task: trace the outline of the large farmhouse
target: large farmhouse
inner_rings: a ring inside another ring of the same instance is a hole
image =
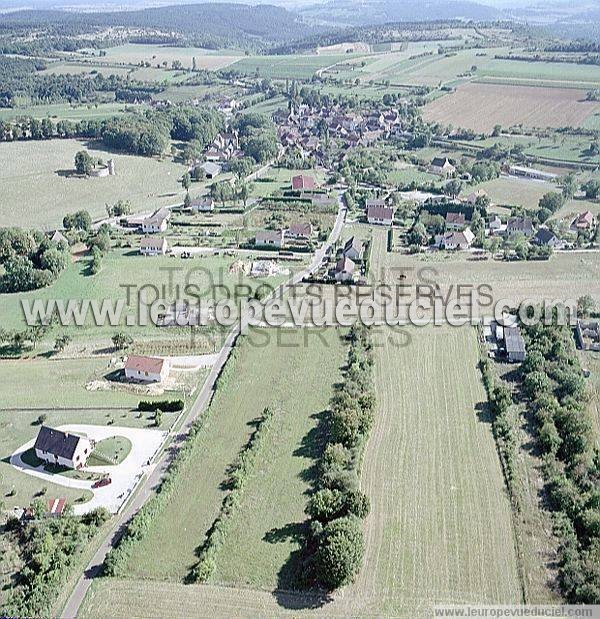
[[[77,435],[51,428],[43,425],[40,429],[34,445],[36,456],[40,459],[51,464],[55,464],[67,467],[73,469],[78,469],[84,466],[93,449],[93,443],[90,439]]]
[[[376,225],[386,225],[391,226],[393,222],[394,214],[394,209],[390,207],[371,206],[367,210],[367,219],[369,224]]]

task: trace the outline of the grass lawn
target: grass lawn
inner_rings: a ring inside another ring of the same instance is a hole
[[[36,496],[41,496],[42,489],[47,488],[46,497],[65,497],[71,502],[83,498],[87,500],[92,497],[90,492],[70,488],[47,482],[17,470],[8,463],[9,456],[21,446],[36,436],[39,430],[38,417],[41,411],[0,411],[0,497],[8,510],[15,506],[28,506]],[[124,410],[107,412],[99,409],[79,410],[75,408],[68,410],[53,410],[49,408],[43,411],[46,415],[45,424],[54,427],[66,424],[79,424],[106,425],[112,422],[115,426],[138,427],[153,427],[152,417],[153,413],[144,413],[139,418],[137,412]],[[168,429],[175,419],[176,414],[164,414],[162,429]],[[46,386],[40,386],[36,389],[41,391]],[[52,389],[56,389],[56,381]],[[15,493],[10,493],[13,488]],[[47,389],[46,394],[51,392]]]
[[[107,357],[98,358],[54,359],[39,358],[22,360],[0,360],[0,384],[2,384],[2,397],[0,409],[39,409],[39,414],[55,407],[66,408],[113,408],[136,408],[141,396],[123,391],[88,391],[85,387],[87,382],[105,375],[109,370]]]
[[[108,464],[119,465],[129,455],[132,445],[130,440],[123,436],[114,436],[105,439],[97,443],[90,457],[87,462],[87,466],[103,466]]]
[[[189,285],[189,292],[185,292],[185,298],[193,300],[192,294],[205,299],[246,296],[260,285],[277,286],[286,276],[279,276],[266,279],[249,278],[242,274],[230,273],[229,268],[236,258],[220,256],[200,256],[186,261],[166,256],[147,257],[139,255],[136,250],[123,248],[111,251],[103,260],[101,271],[93,276],[87,274],[87,259],[70,264],[51,287],[25,293],[0,295],[0,309],[5,317],[3,328],[22,328],[26,324],[20,302],[25,299],[32,303],[37,299],[76,300],[110,300],[127,299],[126,286],[133,286],[131,302],[127,309],[136,315],[138,290],[146,286],[146,298],[151,301],[155,300],[156,286],[167,303],[174,300],[179,285],[179,294],[184,296],[184,286]],[[108,339],[119,329],[107,323],[103,326],[95,326],[91,312],[86,325],[79,327],[75,325],[59,329],[67,332],[75,338],[103,336]],[[127,332],[135,338],[142,335],[167,338],[172,337],[172,333],[156,327],[149,321],[147,326],[127,326]],[[173,293],[169,292],[170,276],[173,284]],[[124,325],[125,314],[120,323]],[[58,329],[51,336],[56,337]]]
[[[184,167],[167,160],[159,161],[155,159],[107,152],[97,143],[69,139],[63,140],[16,142],[2,144],[4,165],[0,171],[0,183],[2,187],[2,199],[0,203],[0,217],[9,224],[29,227],[48,228],[60,226],[64,215],[82,208],[86,209],[96,218],[105,215],[105,205],[114,203],[120,199],[131,201],[134,210],[151,210],[160,206],[182,202],[183,192],[179,182]],[[114,158],[116,175],[103,178],[79,178],[67,176],[73,171],[75,153],[86,148],[92,156],[100,157],[105,161],[110,158]]]
[[[494,204],[500,206],[522,206],[531,211],[537,211],[540,199],[546,192],[559,191],[558,187],[552,183],[526,179],[507,177],[499,177],[499,178],[479,184],[474,188],[470,187],[464,190],[467,195],[473,191],[479,189],[485,190]]]
[[[215,395],[208,423],[195,441],[193,453],[182,470],[178,485],[168,505],[154,522],[148,535],[136,546],[128,567],[132,577],[182,581],[196,561],[195,550],[202,542],[217,513],[224,495],[221,485],[227,475],[227,468],[236,458],[252,431],[252,423],[267,405],[276,409],[278,416],[254,475],[249,482],[242,507],[236,516],[234,527],[218,560],[218,579],[230,582],[275,586],[280,573],[298,547],[296,540],[281,535],[278,543],[264,539],[268,532],[296,526],[303,521],[313,460],[315,416],[326,407],[343,360],[342,348],[336,330],[325,333],[326,344],[320,341],[318,335],[308,331],[268,331],[263,330],[240,342],[235,357],[228,363],[226,384]]]

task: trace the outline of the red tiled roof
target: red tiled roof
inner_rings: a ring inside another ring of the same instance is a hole
[[[383,219],[393,219],[393,208],[387,207],[373,206],[375,207],[369,207],[367,211],[367,217],[370,218],[385,220]]]
[[[146,372],[159,375],[162,370],[165,361],[161,358],[158,358],[142,356],[130,355],[127,359],[125,366],[126,369],[128,369],[140,372]]]

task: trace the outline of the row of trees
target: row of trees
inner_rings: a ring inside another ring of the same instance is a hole
[[[362,521],[368,514],[370,506],[368,498],[360,489],[357,472],[364,445],[372,424],[375,405],[375,396],[373,384],[373,358],[371,334],[365,326],[356,324],[351,329],[348,336],[350,346],[344,380],[331,400],[331,409],[326,420],[327,440],[319,465],[315,493],[311,496],[306,511],[310,518],[305,550],[311,578],[320,586],[331,590],[353,581],[362,563],[364,548]]]
[[[543,453],[545,482],[550,504],[555,513],[555,531],[560,540],[559,559],[559,580],[564,596],[572,603],[600,604],[600,455],[590,413],[587,407],[588,400],[581,368],[574,345],[571,330],[565,326],[538,324],[523,328],[527,343],[528,355],[522,366],[522,387],[537,421],[538,441]]]

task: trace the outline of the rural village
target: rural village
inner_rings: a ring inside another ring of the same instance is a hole
[[[66,11],[0,13],[0,208],[4,223],[0,230],[0,610],[3,617],[332,616],[430,617],[436,606],[456,604],[600,604],[600,64],[598,46],[501,19],[413,21],[331,30],[279,8],[267,19],[247,5],[191,5],[205,8],[182,22],[159,8],[134,10],[115,28],[111,12],[98,12],[88,24]],[[220,302],[253,300],[266,309],[282,299],[354,302],[384,292],[460,304],[463,288],[481,302],[464,326],[424,319],[373,324],[312,324],[287,317],[284,326],[220,324],[215,307]],[[576,302],[568,324],[561,325],[556,308],[547,322],[526,319],[546,302]],[[204,32],[197,23],[244,23],[246,9],[264,30],[251,37],[239,26]],[[140,308],[159,300],[166,306],[154,320],[146,320]],[[122,307],[116,323],[86,306]]]

